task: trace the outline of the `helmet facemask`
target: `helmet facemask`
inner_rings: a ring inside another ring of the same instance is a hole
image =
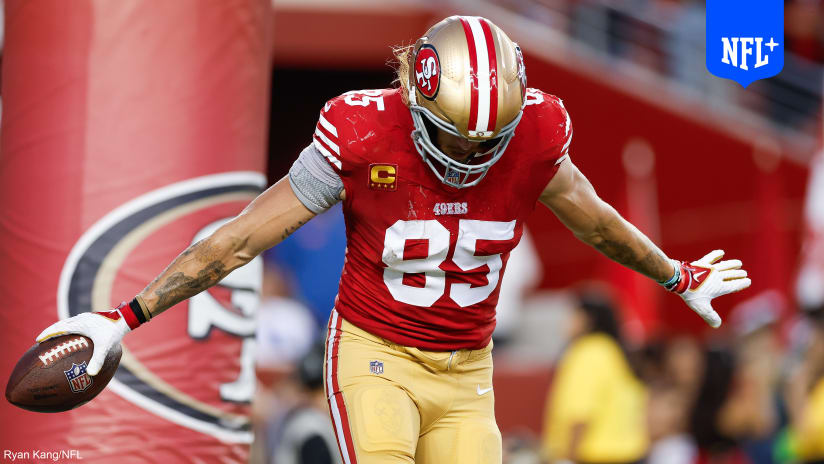
[[[435,143],[437,135],[433,130],[441,130],[453,136],[464,138],[452,125],[446,123],[425,108],[417,105],[410,105],[412,117],[415,128],[411,135],[415,146],[422,158],[438,178],[444,183],[456,188],[470,187],[478,184],[486,175],[491,166],[501,158],[515,132],[516,127],[523,113],[519,112],[515,119],[499,131],[498,135],[493,139],[484,141],[479,147],[486,148],[469,157],[468,162],[463,162],[455,160],[441,150]],[[490,148],[484,145],[489,142],[494,142]]]

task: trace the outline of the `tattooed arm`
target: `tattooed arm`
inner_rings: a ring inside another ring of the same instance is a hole
[[[138,295],[152,317],[180,302],[214,285],[235,269],[247,263],[260,253],[283,240],[314,216],[295,195],[288,181],[285,177],[257,197],[236,217],[221,227],[210,236],[192,245],[184,251],[156,278]]]
[[[129,303],[108,311],[86,312],[59,321],[46,328],[36,339],[40,341],[63,334],[76,333],[90,338],[95,346],[87,370],[88,374],[94,376],[100,371],[105,359],[127,333],[153,317],[180,302],[216,284],[233,270],[247,263],[264,250],[280,242],[314,216],[296,196],[288,180],[284,178],[255,199],[236,217],[218,229],[210,236],[194,244],[182,253],[151,283]]]
[[[673,277],[674,269],[672,264],[664,253],[645,235],[619,215],[615,209],[599,198],[591,184],[572,162],[567,158],[561,164],[557,172],[542,193],[540,201],[549,208],[579,239],[595,248],[611,259],[643,274],[657,281],[665,281]]]

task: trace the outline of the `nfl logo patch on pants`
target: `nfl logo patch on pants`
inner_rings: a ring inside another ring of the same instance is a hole
[[[371,361],[370,364],[370,373],[379,375],[384,373],[384,367],[383,362],[379,361]]]

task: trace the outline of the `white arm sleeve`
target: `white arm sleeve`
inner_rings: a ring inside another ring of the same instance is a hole
[[[289,171],[289,182],[298,199],[313,213],[318,214],[325,211],[340,201],[340,195],[344,188],[342,180],[314,145],[310,143],[301,153]]]

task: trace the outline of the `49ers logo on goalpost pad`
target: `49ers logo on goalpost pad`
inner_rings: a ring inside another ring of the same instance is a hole
[[[258,306],[262,279],[262,261],[257,259],[236,270],[216,286],[180,304],[188,308],[175,308],[163,314],[159,322],[151,323],[129,334],[122,343],[123,357],[109,388],[128,401],[172,422],[213,436],[225,442],[246,443],[251,441],[248,405],[254,392],[254,317]],[[58,313],[61,318],[110,307],[138,292],[147,283],[145,275],[156,275],[188,245],[206,237],[240,210],[261,191],[265,184],[264,175],[253,172],[228,172],[179,182],[145,194],[116,208],[91,226],[75,244],[62,269],[58,292]],[[73,388],[84,388],[85,365],[66,374]]]
[[[431,100],[436,97],[439,89],[440,75],[440,66],[438,54],[434,47],[428,44],[424,44],[418,51],[415,58],[414,72],[414,76],[416,87],[421,94],[426,98]]]

